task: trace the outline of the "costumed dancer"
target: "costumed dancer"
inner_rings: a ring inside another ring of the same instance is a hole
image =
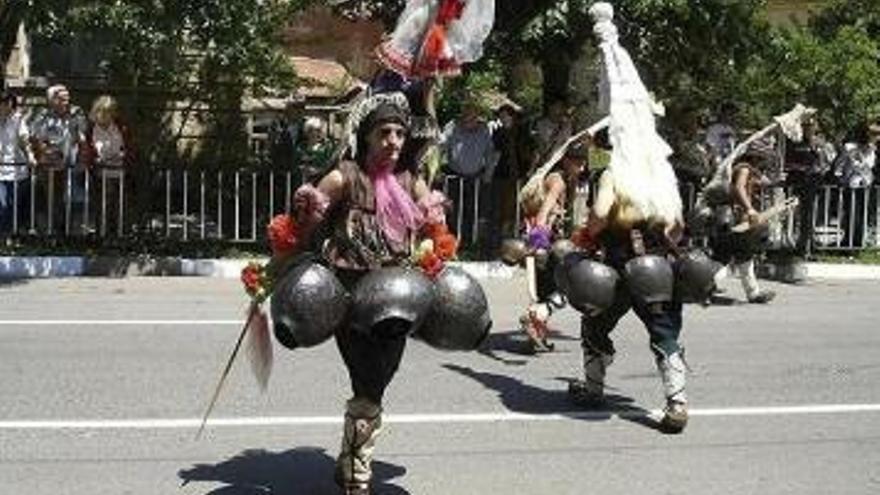
[[[575,234],[576,244],[604,256],[604,266],[589,260],[566,260],[568,293],[572,306],[589,306],[582,317],[582,337],[584,380],[570,383],[569,392],[578,403],[598,404],[603,400],[606,369],[612,362],[615,351],[610,335],[620,319],[632,308],[646,327],[666,398],[662,427],[677,433],[685,427],[688,418],[683,351],[678,341],[682,325],[682,302],[674,296],[674,274],[669,258],[676,250],[677,241],[683,229],[682,204],[674,172],[667,159],[672,150],[656,131],[654,113],[657,109],[640,79],[627,51],[620,46],[611,4],[601,2],[593,5],[589,11],[595,22],[594,33],[598,36],[603,63],[600,85],[600,108],[608,113],[608,138],[612,148],[610,164],[600,177],[598,191],[586,225]],[[593,297],[601,287],[606,291],[591,305],[579,300],[578,291],[593,290]]]
[[[403,158],[414,166],[430,186],[437,176],[441,163],[438,141],[440,133],[436,118],[435,103],[436,90],[443,78],[460,75],[463,65],[479,60],[483,53],[483,45],[494,24],[495,0],[408,0],[393,32],[375,48],[376,60],[387,70],[378,74],[371,86],[374,91],[402,91],[408,96],[413,112],[413,123],[410,134],[411,138],[403,152]]]
[[[304,185],[294,196],[299,243],[310,247],[322,264],[302,261],[277,287],[271,303],[276,337],[290,348],[315,340],[308,318],[325,322],[319,333],[324,334],[329,326],[349,373],[353,395],[346,405],[342,445],[336,466],[336,480],[344,494],[369,494],[372,475],[371,464],[375,443],[382,426],[382,399],[401,361],[407,336],[412,334],[438,349],[474,350],[488,333],[491,324],[486,299],[478,283],[462,271],[443,264],[454,256],[458,241],[446,229],[442,194],[432,191],[399,160],[411,118],[406,98],[402,93],[376,94],[362,101],[350,116],[350,128],[357,132],[353,161],[344,160],[315,187]],[[321,289],[307,287],[320,277],[304,275],[305,269],[339,281],[323,284]],[[335,294],[343,294],[350,307],[339,308]]]
[[[775,117],[773,123],[750,136],[723,159],[712,179],[700,195],[695,210],[699,218],[697,224],[706,230],[713,259],[724,265],[715,276],[716,285],[731,272],[740,279],[748,302],[758,304],[767,304],[775,298],[775,291],[761,289],[755,271],[755,259],[762,254],[769,234],[768,220],[799,205],[796,198],[791,198],[762,212],[758,210],[758,201],[761,188],[774,183],[768,172],[781,169],[774,135],[780,132],[794,142],[800,142],[803,137],[802,124],[814,114],[815,110],[798,104],[790,112]]]
[[[438,145],[441,132],[436,116],[436,95],[439,83],[436,77],[409,78],[391,70],[382,68],[377,72],[370,84],[369,94],[393,92],[401,92],[406,95],[411,111],[411,123],[407,139],[401,152],[401,162],[405,163],[431,186],[440,168],[440,156]]]
[[[733,165],[731,177],[728,186],[730,193],[725,202],[713,206],[715,211],[708,238],[713,259],[724,265],[715,276],[717,285],[731,272],[740,279],[747,301],[754,304],[767,304],[777,296],[773,290],[761,289],[756,275],[755,266],[756,258],[762,254],[769,236],[769,229],[766,222],[761,221],[758,209],[758,196],[763,186],[769,184],[771,179],[762,171],[767,169],[767,163],[775,159],[775,145],[772,141],[762,140],[752,144],[743,156]],[[733,227],[742,222],[747,222],[749,229],[741,232],[733,232]]]
[[[548,341],[550,315],[565,306],[565,299],[558,291],[553,272],[563,256],[574,249],[569,237],[573,226],[582,223],[583,218],[574,218],[573,211],[583,211],[573,207],[575,199],[586,200],[575,193],[585,183],[588,157],[588,145],[585,141],[572,144],[569,140],[564,145],[562,158],[548,167],[541,167],[520,193],[520,204],[524,221],[523,230],[525,240],[510,240],[503,242],[501,258],[510,264],[526,263],[529,296],[531,301],[525,313],[520,319],[521,328],[528,338],[529,349],[534,352],[552,352],[554,345]]]
[[[390,69],[408,77],[438,77],[459,75],[463,65],[477,60],[482,56],[483,43],[491,31],[494,21],[494,0],[409,0],[397,23],[396,27],[390,37],[377,47],[376,54],[380,62]]]

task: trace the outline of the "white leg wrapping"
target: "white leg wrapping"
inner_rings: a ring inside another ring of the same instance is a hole
[[[677,352],[666,357],[657,360],[657,366],[660,373],[667,402],[673,402],[681,404],[687,404],[687,399],[685,390],[686,386],[686,365],[683,360],[681,354]]]
[[[584,348],[583,352],[584,366],[584,389],[586,393],[600,397],[604,394],[604,385],[607,368],[613,363],[613,355],[601,353],[589,348]]]
[[[607,354],[592,348],[585,340],[583,350],[584,381],[576,381],[570,382],[568,392],[571,400],[580,406],[593,407],[601,405],[604,399],[604,388],[606,371],[613,361],[613,354]]]
[[[761,293],[755,271],[755,264],[753,259],[736,265],[736,270],[742,284],[745,294],[748,299],[752,299],[758,296]]]
[[[727,265],[725,265],[716,272],[714,276],[714,282],[716,286],[720,286],[724,279],[728,277],[730,273],[730,267]]]
[[[355,398],[347,402],[342,443],[340,454],[337,460],[337,481],[347,493],[367,492],[372,475],[371,464],[376,441],[382,429],[381,408],[368,400]]]

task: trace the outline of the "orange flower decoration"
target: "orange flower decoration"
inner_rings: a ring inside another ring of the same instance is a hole
[[[423,255],[419,261],[419,266],[426,275],[431,278],[435,278],[444,268],[444,262],[438,255],[433,252],[428,252]]]
[[[281,214],[273,218],[267,227],[267,234],[272,251],[274,256],[285,256],[293,253],[297,246],[297,227],[291,215]]]
[[[456,255],[458,244],[457,238],[453,235],[448,233],[439,236],[433,239],[434,245],[434,253],[443,260],[448,260],[453,259]]]
[[[256,263],[249,263],[242,271],[241,276],[241,280],[247,293],[254,298],[263,288],[263,271],[261,266]]]

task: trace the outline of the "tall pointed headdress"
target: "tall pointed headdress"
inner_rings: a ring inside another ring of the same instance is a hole
[[[609,165],[616,193],[621,200],[631,203],[644,218],[659,220],[669,224],[682,220],[682,204],[674,171],[668,159],[673,150],[657,132],[655,118],[658,107],[643,84],[629,54],[619,43],[617,28],[613,22],[614,8],[607,2],[597,2],[588,10],[594,21],[594,32],[598,39],[603,63],[599,90],[599,106],[609,117],[609,140],[612,147],[611,158]]]

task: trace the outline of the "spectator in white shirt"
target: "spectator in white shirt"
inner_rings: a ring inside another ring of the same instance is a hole
[[[842,152],[838,158],[835,168],[835,175],[841,180],[841,185],[851,188],[862,188],[869,187],[874,181],[874,169],[876,162],[876,151],[878,139],[880,135],[880,127],[863,124],[857,128],[853,140],[844,144]]]
[[[30,135],[24,117],[17,107],[16,96],[4,90],[0,95],[0,234],[7,234],[23,228],[28,210],[30,188],[27,180],[30,175],[30,168],[35,162],[29,143]],[[16,214],[18,222],[14,221]]]
[[[877,143],[880,138],[880,126],[864,123],[858,126],[852,141],[845,143],[835,163],[834,172],[842,187],[851,189],[843,197],[843,216],[842,223],[845,227],[846,233],[842,244],[851,247],[875,247],[864,245],[866,239],[864,226],[871,224],[876,211],[876,205],[868,205],[866,212],[866,202],[869,198],[868,189],[874,182],[877,148]]]

